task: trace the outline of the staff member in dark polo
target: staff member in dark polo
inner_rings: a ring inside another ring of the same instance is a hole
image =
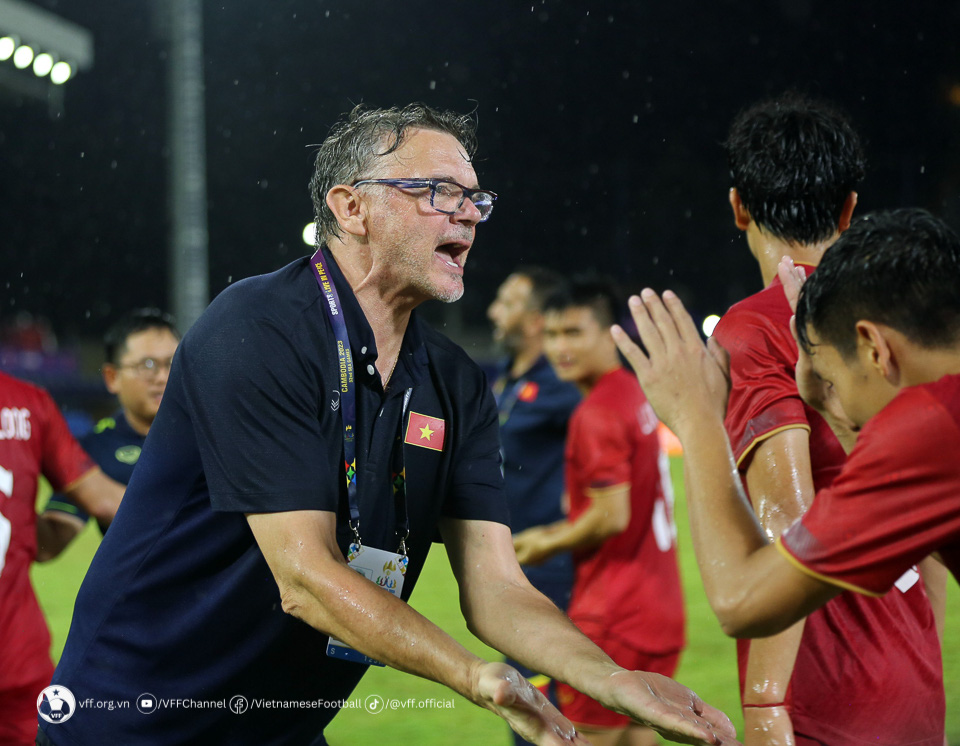
[[[419,321],[413,309],[428,298],[454,302],[463,293],[463,269],[478,224],[489,217],[496,195],[479,188],[471,159],[475,141],[471,119],[413,104],[400,110],[354,110],[319,147],[312,189],[323,249],[272,274],[244,280],[222,293],[186,335],[175,357],[167,390],[117,519],[102,544],[78,597],[72,629],[52,684],[70,689],[78,701],[135,700],[131,708],[77,709],[69,719],[40,715],[44,741],[62,744],[321,744],[323,729],[373,660],[440,682],[505,718],[513,728],[540,745],[582,742],[568,722],[507,664],[480,660],[406,604],[438,528],[451,557],[466,621],[478,637],[507,654],[589,693],[609,706],[695,743],[733,742],[734,732],[726,717],[668,678],[619,669],[526,581],[516,562],[500,485],[496,407],[481,372],[463,351]],[[182,708],[176,700],[234,704]],[[286,703],[280,708],[260,707],[259,700]]]
[[[153,308],[143,308],[129,312],[112,325],[105,336],[105,361],[101,369],[106,389],[116,396],[121,409],[111,417],[101,419],[90,433],[79,439],[80,444],[109,477],[124,485],[128,484],[139,458],[147,434],[158,412],[168,378],[172,360],[181,336],[171,316]],[[43,562],[56,557],[83,529],[89,517],[68,498],[58,493],[51,497],[37,522],[38,542],[37,561]],[[99,526],[102,533],[106,533],[107,525],[100,521]]]

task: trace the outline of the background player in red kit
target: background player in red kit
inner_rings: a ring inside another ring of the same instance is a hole
[[[0,669],[0,744],[33,744],[37,730],[37,697],[50,681],[53,671],[49,653],[50,636],[29,579],[29,567],[37,553],[36,515],[35,508],[38,478],[42,475],[90,514],[107,522],[113,517],[124,489],[104,475],[75,441],[52,399],[41,389],[0,372],[0,637],[3,653]]]
[[[869,216],[853,224],[831,247],[798,296],[795,325],[801,343],[796,378],[802,398],[824,416],[845,446],[853,446],[840,474],[828,488],[819,492],[810,510],[771,546],[744,498],[722,423],[728,390],[723,350],[711,341],[708,352],[678,297],[667,291],[662,300],[649,289],[629,303],[647,352],[641,351],[618,327],[612,330],[619,347],[633,364],[654,408],[683,442],[692,536],[707,595],[726,633],[742,637],[775,634],[848,588],[869,595],[887,593],[906,568],[936,551],[956,577],[960,577],[960,306],[960,238],[943,223],[922,210],[901,210]],[[928,704],[915,695],[886,705],[906,721],[923,713]],[[792,294],[797,280],[792,263],[785,259],[780,274]]]
[[[622,367],[614,344],[607,331],[618,306],[608,282],[582,280],[546,300],[545,351],[559,378],[576,383],[585,397],[570,419],[565,456],[565,481],[569,504],[568,520],[518,533],[513,540],[521,563],[536,563],[561,551],[574,550],[574,584],[568,613],[573,622],[621,666],[673,675],[683,646],[683,603],[676,556],[668,464],[657,437],[657,421],[634,376]],[[609,744],[656,744],[654,732],[606,709],[568,686],[559,684],[560,709],[597,746]]]
[[[845,462],[846,453],[823,418],[801,401],[793,375],[798,349],[788,326],[792,313],[776,273],[781,256],[789,256],[812,272],[826,249],[849,224],[858,196],[853,190],[864,174],[864,160],[857,135],[845,118],[825,104],[790,94],[749,107],[734,120],[725,146],[734,185],[729,194],[735,220],[759,266],[765,289],[732,306],[713,334],[730,355],[731,388],[725,424],[745,490],[767,535],[774,540],[808,509],[816,492],[829,486]],[[747,746],[803,743],[860,744],[942,743],[944,724],[942,668],[933,615],[917,571],[910,568],[896,584],[897,590],[880,600],[846,593],[779,636],[758,641],[738,640],[738,657]],[[888,704],[915,693],[932,703],[925,720],[908,722]],[[923,574],[935,589],[942,623],[946,571],[932,559]],[[874,685],[863,686],[864,670]]]

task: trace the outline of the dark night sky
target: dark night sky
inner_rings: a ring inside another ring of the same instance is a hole
[[[960,75],[956,51],[960,9],[958,2],[837,3],[820,0],[578,3],[550,0],[531,2],[349,2],[231,0],[205,4],[206,87],[211,296],[234,280],[276,268],[307,252],[299,233],[312,216],[306,186],[312,168],[309,144],[320,142],[339,114],[359,102],[380,106],[419,100],[442,107],[477,111],[480,125],[479,182],[501,194],[492,220],[480,228],[470,262],[462,311],[467,324],[485,325],[483,311],[497,283],[520,260],[571,270],[593,268],[613,274],[631,285],[679,289],[698,313],[719,312],[759,286],[759,274],[730,218],[726,201],[728,179],[720,143],[735,112],[755,100],[791,87],[837,102],[865,135],[870,166],[860,199],[861,211],[916,203],[958,222],[959,116],[946,95]],[[38,3],[95,32],[96,66],[67,85],[65,116],[54,122],[41,102],[0,99],[0,266],[2,314],[22,309],[47,315],[60,335],[98,335],[122,309],[148,304],[166,305],[165,48],[146,3],[44,0]]]

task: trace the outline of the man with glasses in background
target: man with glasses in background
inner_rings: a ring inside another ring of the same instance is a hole
[[[312,185],[320,249],[274,273],[237,282],[216,298],[180,344],[165,395],[117,520],[102,543],[78,596],[74,621],[54,682],[95,700],[123,700],[145,691],[130,708],[79,710],[66,722],[41,721],[41,744],[324,743],[323,731],[371,663],[379,662],[437,681],[497,714],[535,744],[580,743],[570,724],[514,668],[478,658],[406,604],[434,538],[442,537],[459,585],[461,607],[471,630],[488,644],[688,743],[735,743],[727,717],[669,678],[621,669],[576,630],[557,608],[528,584],[515,559],[502,491],[495,401],[480,370],[461,349],[420,321],[413,309],[427,299],[454,301],[463,294],[463,270],[479,223],[489,218],[496,195],[476,186],[474,121],[414,103],[401,109],[352,111],[319,147]],[[215,704],[181,708],[182,700]]]
[[[80,439],[80,444],[108,476],[124,485],[128,485],[148,432],[157,414],[167,381],[174,354],[181,336],[171,316],[153,308],[143,308],[128,313],[110,328],[105,337],[105,361],[102,368],[102,376],[107,390],[116,396],[120,406],[119,412],[98,422],[93,431]],[[71,499],[56,493],[49,501],[37,524],[38,540],[37,561],[43,562],[59,555],[84,527],[89,517]],[[107,524],[100,520],[99,525],[102,533],[106,532]]]

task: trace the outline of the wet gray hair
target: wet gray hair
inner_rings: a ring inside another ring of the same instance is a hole
[[[468,159],[472,159],[476,149],[476,120],[472,115],[434,109],[419,102],[400,107],[373,109],[358,105],[333,126],[329,135],[319,147],[316,154],[314,173],[309,184],[314,208],[317,244],[335,236],[340,236],[340,229],[336,218],[326,203],[326,194],[337,184],[352,184],[356,181],[370,176],[376,160],[397,150],[402,144],[408,128],[425,129],[448,133],[458,140],[466,152]]]

